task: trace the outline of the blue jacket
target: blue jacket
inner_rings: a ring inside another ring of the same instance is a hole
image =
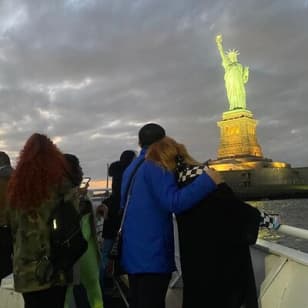
[[[121,263],[125,271],[130,274],[141,273],[170,273],[175,270],[174,251],[173,220],[172,213],[180,213],[191,208],[204,198],[208,194],[216,189],[216,185],[207,174],[200,175],[195,181],[181,189],[179,188],[174,174],[165,170],[159,166],[150,161],[145,160],[141,165],[136,173],[126,214],[122,231],[122,248]],[[121,207],[123,208],[125,204],[124,196],[128,183],[130,177],[137,163],[145,156],[146,150],[142,149],[139,156],[128,166],[124,173],[122,182],[121,193]]]

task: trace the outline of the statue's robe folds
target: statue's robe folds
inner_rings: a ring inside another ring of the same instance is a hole
[[[232,63],[223,61],[223,66],[225,69],[225,76],[224,76],[227,95],[229,103],[229,110],[238,109],[246,109],[246,94],[244,85],[245,83],[245,70],[241,64],[237,62]]]

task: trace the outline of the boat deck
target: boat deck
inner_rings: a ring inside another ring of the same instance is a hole
[[[298,308],[308,308],[307,288],[308,282],[308,254],[277,244],[259,240],[257,244],[251,248],[254,268],[256,276],[256,281],[258,288],[260,307],[265,308],[289,308],[293,307]],[[4,280],[0,290],[0,296],[1,308],[24,308],[22,295],[13,291],[12,282],[12,278]],[[125,300],[121,299],[121,291],[117,288],[113,288],[114,292],[105,298],[105,303],[104,308],[125,308],[129,307],[125,303],[127,296],[127,280],[124,276],[121,280],[122,289]],[[166,308],[181,308],[182,296],[181,279],[177,280],[175,274],[175,279],[171,281],[170,287],[167,294],[167,303]],[[74,306],[69,307],[74,308]]]
[[[166,308],[181,308],[182,300],[182,289],[180,288],[171,288],[173,289],[169,289],[167,293],[167,303]]]
[[[260,307],[265,308],[292,308],[308,308],[308,302],[307,290],[308,280],[308,254],[276,243],[264,241],[259,239],[256,245],[251,247],[251,252],[259,298]],[[13,280],[11,275],[3,280],[0,289],[0,308],[23,308],[24,306],[22,295],[13,291]],[[119,288],[113,287],[112,293],[104,295],[105,301],[104,308],[127,308],[127,290],[128,282],[126,276],[122,276],[119,282]],[[181,308],[182,298],[182,283],[179,273],[174,273],[167,294],[166,301],[167,303],[166,308]],[[308,230],[301,229],[286,225],[281,225],[278,231],[283,234],[308,241]],[[175,226],[175,258],[177,265],[179,269],[179,254],[176,225]]]

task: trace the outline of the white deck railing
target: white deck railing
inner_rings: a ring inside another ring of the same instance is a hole
[[[308,230],[291,226],[287,225],[281,225],[277,231],[284,234],[292,236],[303,239],[308,240]]]

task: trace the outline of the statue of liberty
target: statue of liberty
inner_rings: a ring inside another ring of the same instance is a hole
[[[222,35],[220,34],[216,36],[216,44],[222,59],[222,65],[225,69],[225,73],[224,77],[227,96],[229,103],[229,110],[240,109],[246,109],[246,97],[245,84],[247,83],[249,75],[249,67],[244,67],[237,61],[237,57],[240,53],[236,50],[230,50],[226,53],[224,52],[222,44]]]

